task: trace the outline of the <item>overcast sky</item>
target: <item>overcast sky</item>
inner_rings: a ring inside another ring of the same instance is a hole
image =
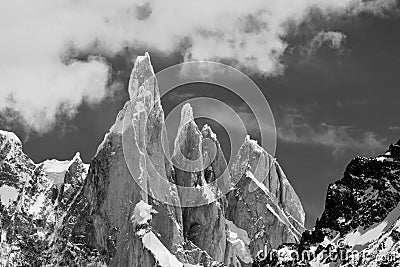
[[[384,152],[388,145],[400,138],[399,102],[400,20],[397,1],[302,0],[202,1],[133,1],[117,0],[58,1],[42,0],[31,4],[17,0],[3,0],[0,16],[0,128],[14,131],[25,141],[24,150],[36,163],[48,158],[69,159],[79,150],[88,163],[129,95],[126,89],[130,71],[137,55],[149,51],[156,71],[180,62],[192,60],[211,60],[222,61],[240,69],[250,76],[261,89],[268,100],[274,113],[278,131],[277,157],[302,201],[307,214],[307,226],[310,227],[323,210],[325,194],[328,184],[340,178],[348,161],[358,155],[374,156]],[[176,95],[187,93],[187,97],[220,95],[233,106],[236,100],[217,88],[197,85],[178,89]],[[176,102],[176,98],[162,98],[167,113]],[[221,142],[226,149],[229,145],[223,137]],[[217,128],[218,136],[224,136],[223,130]],[[256,139],[258,132],[251,132]]]

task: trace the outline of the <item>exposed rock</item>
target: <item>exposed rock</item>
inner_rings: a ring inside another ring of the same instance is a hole
[[[246,231],[251,241],[249,246],[251,254],[254,258],[259,251],[264,249],[266,244],[268,249],[277,248],[281,243],[296,242],[299,240],[304,227],[305,214],[300,201],[294,190],[289,183],[282,170],[274,158],[254,142],[247,137],[239,152],[232,167],[232,179],[237,183],[234,188],[227,196],[228,206],[226,216],[227,219],[232,221],[236,226]]]
[[[175,164],[175,177],[177,185],[186,187],[192,189],[189,191],[180,187],[178,190],[182,201],[193,201],[192,204],[199,203],[199,206],[187,207],[183,208],[184,235],[192,242],[201,249],[205,251],[216,261],[223,262],[225,253],[226,243],[226,237],[224,211],[223,207],[215,199],[215,191],[211,189],[204,179],[204,169],[205,169],[202,146],[203,136],[193,119],[193,111],[188,103],[182,108],[180,125],[178,129],[178,135],[175,141],[175,147],[173,161]],[[182,203],[184,207],[186,203]]]

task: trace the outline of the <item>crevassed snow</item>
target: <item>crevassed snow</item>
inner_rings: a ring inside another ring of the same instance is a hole
[[[8,207],[10,203],[16,200],[18,196],[18,192],[16,188],[5,185],[4,185],[0,187],[0,194],[1,202],[4,206]]]
[[[246,231],[236,226],[233,222],[226,219],[225,220],[228,227],[228,236],[227,240],[232,244],[235,254],[244,262],[247,263],[251,263],[253,260],[249,251],[248,246],[250,244],[250,240]]]
[[[152,214],[157,213],[157,211],[153,209],[153,207],[142,200],[141,201],[137,203],[134,209],[134,213],[131,219],[136,224],[140,224],[138,225],[145,224],[152,218]]]
[[[162,243],[156,236],[153,232],[149,232],[143,236],[142,241],[143,244],[145,248],[149,250],[154,256],[158,263],[161,267],[200,267],[199,265],[195,265],[185,264],[181,263]]]

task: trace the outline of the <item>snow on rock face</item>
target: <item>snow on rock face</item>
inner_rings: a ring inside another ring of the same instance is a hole
[[[231,244],[233,248],[233,254],[237,257],[241,259],[244,263],[251,263],[253,260],[249,250],[248,245],[250,244],[250,240],[246,231],[237,227],[234,223],[226,219],[226,223],[228,228],[228,235],[227,239]],[[231,263],[234,264],[236,263]]]
[[[0,187],[0,196],[2,205],[3,205],[7,208],[10,204],[16,200],[18,196],[18,191],[16,188],[5,185],[4,185]]]
[[[157,264],[161,267],[202,267],[199,265],[194,265],[180,262],[163,244],[157,237],[154,233],[150,231],[143,236],[142,240],[144,247],[150,251],[154,256],[157,261]]]
[[[161,242],[152,231],[143,236],[142,241],[144,245],[144,247],[151,251],[158,263],[161,267],[183,267],[183,264],[173,255],[171,253]]]
[[[148,223],[152,218],[152,214],[157,213],[156,209],[155,211],[152,206],[146,203],[141,200],[141,201],[137,203],[135,207],[133,217],[132,215],[132,220],[134,223],[139,225]]]

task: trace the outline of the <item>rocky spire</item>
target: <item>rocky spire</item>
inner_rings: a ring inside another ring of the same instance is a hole
[[[178,188],[182,205],[195,204],[195,206],[183,208],[183,218],[184,234],[192,242],[200,248],[205,251],[215,260],[222,262],[224,261],[226,242],[224,213],[222,208],[215,199],[215,193],[206,182],[204,178],[204,162],[202,145],[203,143],[203,136],[194,120],[192,107],[188,103],[182,107],[181,114],[181,120],[178,129],[178,133],[175,142],[175,147],[173,156],[176,184],[182,187]]]
[[[269,245],[269,249],[276,248],[282,243],[299,241],[301,234],[304,230],[304,226],[305,214],[299,199],[276,160],[254,141],[247,136],[236,157],[231,170],[232,178],[236,184],[233,191],[228,194],[227,199],[228,205],[226,214],[226,218],[231,221],[238,227],[248,232],[250,240],[250,250],[253,257],[255,257],[257,252],[263,249],[265,244]],[[264,218],[262,221],[258,218]]]
[[[201,133],[199,130],[197,125],[194,120],[193,115],[193,111],[191,105],[188,103],[182,107],[181,112],[181,118],[176,138],[175,139],[174,147],[173,160],[175,167],[184,171],[194,172],[198,172],[203,169],[203,164],[201,154]],[[192,181],[181,181],[178,176],[177,184],[184,186],[193,186],[197,183],[202,184],[201,177],[197,178],[193,177]]]
[[[73,236],[79,237],[75,242],[82,242],[82,236],[86,239],[85,243],[98,250],[108,252],[104,255],[107,263],[113,266],[154,266],[154,259],[148,251],[144,249],[140,237],[136,235],[135,225],[131,221],[136,204],[142,201],[152,206],[156,212],[151,221],[151,227],[168,250],[175,254],[182,250],[183,241],[182,230],[182,220],[177,191],[167,182],[171,180],[171,172],[164,155],[161,139],[164,129],[164,114],[159,101],[159,94],[148,52],[144,56],[138,57],[133,68],[129,84],[129,91],[130,99],[119,113],[115,123],[104,139],[91,163],[90,170],[81,194],[78,198],[66,221],[73,220],[74,216],[78,218],[71,231]],[[169,205],[165,203],[171,203],[177,206]]]
[[[155,101],[159,100],[159,93],[156,80],[154,71],[150,59],[148,52],[146,52],[144,56],[138,56],[136,60],[133,68],[131,72],[128,89],[129,95],[132,102],[141,101],[141,97],[147,96],[151,96]]]

